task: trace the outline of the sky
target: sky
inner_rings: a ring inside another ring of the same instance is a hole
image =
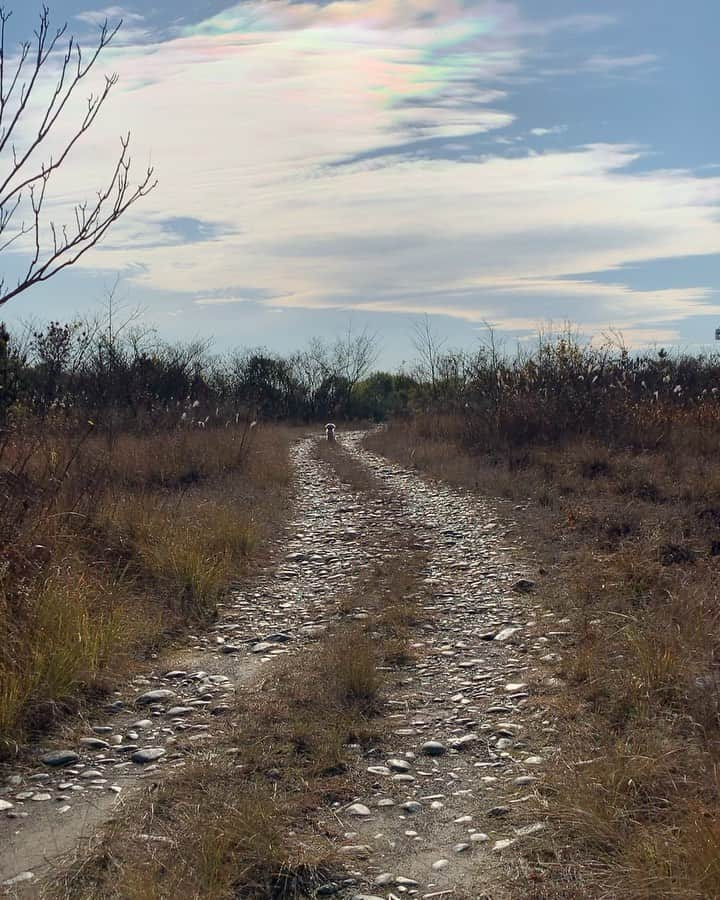
[[[720,130],[715,94],[720,73],[718,0],[348,0],[249,0],[239,3],[172,0],[94,8],[85,0],[57,0],[50,14],[89,47],[102,20],[124,21],[116,41],[99,60],[97,73],[120,75],[100,118],[75,148],[48,192],[48,213],[58,222],[67,221],[73,202],[91,197],[107,180],[122,134],[130,129],[138,177],[152,163],[159,179],[158,189],[130,210],[100,245],[59,277],[18,297],[0,311],[8,323],[96,312],[119,277],[118,297],[170,340],[213,336],[216,349],[256,345],[286,353],[317,337],[366,327],[380,338],[382,362],[393,366],[412,355],[412,328],[425,314],[449,346],[471,348],[492,328],[509,344],[532,341],[539,329],[570,322],[585,336],[620,331],[629,346],[708,347],[720,322]],[[11,44],[31,35],[37,19],[32,3],[19,1],[8,27]],[[0,271],[12,279],[28,250],[17,244],[1,253]],[[68,128],[82,110],[72,105],[66,110]],[[31,109],[20,135],[32,133]]]

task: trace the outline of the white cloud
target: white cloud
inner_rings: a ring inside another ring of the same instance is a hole
[[[655,65],[659,62],[659,57],[654,54],[640,54],[628,56],[618,56],[596,55],[588,58],[584,66],[588,71],[605,72],[613,72],[619,70],[623,70],[645,68]]]
[[[442,137],[452,142],[473,133],[499,131],[514,120],[505,103],[504,80],[524,72],[531,36],[560,28],[600,28],[607,24],[605,17],[540,24],[525,22],[511,3],[481,3],[474,19],[459,0],[370,0],[294,3],[243,3],[183,36],[148,49],[119,48],[112,59],[123,80],[111,100],[112,113],[99,121],[62,175],[60,201],[76,197],[79,189],[102,182],[119,123],[132,127],[137,147],[150,147],[161,178],[160,188],[117,228],[102,252],[83,258],[85,268],[132,269],[137,287],[180,294],[199,307],[246,303],[246,296],[269,307],[439,313],[476,324],[488,319],[524,329],[548,315],[601,326],[617,324],[639,335],[670,328],[666,323],[717,309],[716,300],[702,286],[654,292],[592,282],[592,273],[646,260],[720,252],[717,206],[720,202],[720,178],[698,178],[686,171],[632,172],[625,168],[643,155],[637,147],[605,144],[519,157],[454,160],[380,157],[354,165],[335,165],[413,140]],[[158,241],[164,219],[184,216],[219,226],[212,239],[179,247]],[[560,133],[564,125],[530,130],[536,136]],[[625,68],[646,64],[648,57],[626,57]]]
[[[193,303],[198,306],[206,306],[229,305],[241,303],[253,302],[253,298],[239,297],[201,297],[193,300]]]
[[[538,127],[530,130],[530,134],[540,137],[550,135],[558,135],[567,131],[567,126],[563,125],[557,125],[559,126],[548,127]]]
[[[130,11],[120,6],[111,6],[97,10],[89,10],[76,14],[74,18],[78,21],[90,25],[102,25],[105,21],[114,22],[121,20],[126,23],[138,23],[144,21],[145,17],[141,14]]]

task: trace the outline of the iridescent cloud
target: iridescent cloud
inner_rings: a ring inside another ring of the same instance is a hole
[[[595,283],[591,273],[619,269],[631,262],[720,252],[717,208],[720,203],[720,178],[682,170],[637,172],[632,166],[646,161],[645,149],[617,143],[571,146],[571,128],[518,121],[522,136],[566,141],[565,150],[511,153],[521,138],[502,132],[516,120],[510,104],[517,77],[535,75],[531,62],[548,32],[600,28],[610,21],[601,16],[527,22],[513,3],[440,0],[359,0],[326,4],[271,1],[242,3],[151,48],[118,48],[113,59],[122,77],[111,120],[103,119],[64,172],[62,199],[76,196],[79,186],[102,181],[103,162],[118,121],[132,125],[139,146],[150,146],[162,186],[85,266],[132,271],[136,290],[176,292],[190,315],[221,306],[242,316],[253,303],[275,308],[352,309],[375,313],[438,313],[476,325],[488,319],[521,331],[548,315],[600,327],[617,324],[638,337],[673,333],[677,320],[720,309],[714,294],[701,284],[665,290],[633,290],[622,282]],[[211,223],[202,239],[179,247],[167,238],[167,221]],[[478,154],[471,137],[488,132],[507,142]],[[443,154],[417,152],[427,144],[443,146]]]

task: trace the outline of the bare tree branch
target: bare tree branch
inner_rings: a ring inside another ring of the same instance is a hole
[[[43,107],[37,125],[23,130],[32,135],[20,151],[13,138],[19,124],[30,114],[28,104],[50,59],[68,30],[66,24],[52,33],[48,6],[43,7],[33,46],[28,42],[22,44],[11,79],[7,74],[6,27],[12,13],[0,6],[0,154],[12,156],[7,173],[0,173],[0,252],[27,237],[29,260],[23,274],[13,287],[5,277],[0,277],[0,306],[34,285],[47,280],[74,263],[101,240],[112,225],[138,200],[153,190],[157,183],[151,166],[134,186],[131,181],[130,133],[121,139],[120,150],[106,187],[99,190],[93,203],[83,202],[73,206],[73,226],[46,219],[43,213],[49,185],[54,175],[64,164],[73,149],[95,122],[118,78],[116,74],[106,76],[103,90],[88,97],[85,114],[55,154],[37,162],[35,158],[65,112],[69,113],[68,104],[78,87],[92,70],[104,49],[112,42],[122,23],[110,28],[107,21],[101,26],[98,41],[85,61],[80,46],[71,35],[60,59],[54,87]],[[32,61],[27,80],[22,81],[19,98],[12,100],[32,52]],[[31,222],[18,221],[24,209]]]
[[[413,327],[413,335],[412,339],[413,345],[419,356],[418,370],[421,377],[427,379],[434,388],[438,380],[440,359],[445,340],[439,337],[432,325],[429,316],[425,314],[424,318],[416,322]]]

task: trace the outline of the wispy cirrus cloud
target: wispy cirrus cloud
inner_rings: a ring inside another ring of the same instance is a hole
[[[532,128],[529,133],[534,136],[541,137],[551,135],[558,135],[567,131],[567,126],[563,125],[556,125],[558,126],[546,127],[540,127]]]
[[[583,75],[593,75],[597,77],[608,77],[630,79],[656,72],[660,69],[662,62],[660,56],[652,53],[643,53],[631,55],[621,55],[597,54],[573,59],[560,65],[544,65],[539,71],[539,75],[543,77],[577,77]]]
[[[584,68],[589,71],[607,73],[628,70],[647,69],[651,67],[656,67],[659,62],[659,58],[656,54],[646,53],[626,56],[593,55],[584,62]]]
[[[106,21],[122,21],[129,24],[138,23],[145,21],[144,15],[127,9],[123,7],[115,5],[95,10],[89,10],[76,14],[74,18],[79,22],[88,25],[101,25]]]
[[[242,303],[254,302],[253,298],[249,297],[202,297],[193,299],[194,304],[201,307],[206,306],[215,306],[230,305]]]

